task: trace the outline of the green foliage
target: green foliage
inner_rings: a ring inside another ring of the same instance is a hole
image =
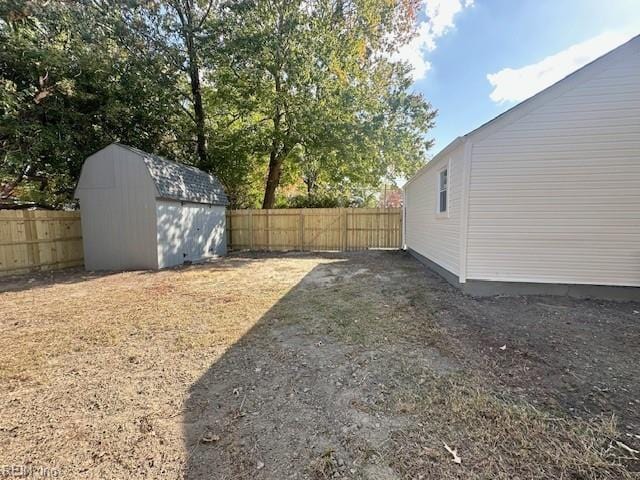
[[[175,75],[165,72],[163,60],[144,49],[135,50],[140,43],[131,32],[124,28],[115,9],[103,11],[80,2],[33,2],[16,0],[2,9],[0,25],[0,140],[2,151],[0,170],[2,177],[39,183],[43,201],[57,206],[69,201],[83,161],[90,154],[116,140],[155,151],[172,132],[172,125],[177,107],[173,92],[176,81]]]
[[[412,35],[415,24],[415,2],[403,0],[230,0],[221,3],[207,0],[126,0],[50,0],[46,2],[11,0],[0,5],[0,177],[4,196],[15,195],[56,206],[69,202],[83,160],[90,154],[115,140],[195,165],[220,176],[234,207],[288,205],[360,205],[372,202],[363,192],[374,190],[384,181],[410,175],[424,163],[430,142],[425,138],[436,114],[422,96],[411,92],[407,66],[390,60],[392,52]],[[277,194],[277,187],[299,186],[307,195]]]
[[[362,188],[378,186],[383,178],[410,175],[424,162],[426,149],[431,145],[423,136],[432,125],[435,114],[421,96],[409,92],[410,82],[406,66],[391,62],[386,52],[396,47],[389,39],[400,39],[411,30],[413,24],[406,10],[407,2],[369,1],[284,0],[264,1],[233,1],[221,17],[226,34],[222,55],[213,80],[226,109],[234,113],[247,131],[253,133],[252,126],[259,132],[251,151],[270,158],[264,206],[274,206],[274,199],[269,197],[269,183],[273,176],[276,185],[283,183],[282,174],[295,170],[313,192],[318,184],[333,185],[347,181]]]

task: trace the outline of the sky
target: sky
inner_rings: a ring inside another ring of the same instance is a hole
[[[463,135],[591,61],[640,33],[640,0],[426,0],[421,6],[417,38],[400,50],[397,57],[410,63],[414,80],[413,89],[422,93],[437,111],[436,126],[428,135],[436,141],[430,155],[436,153],[458,136]]]

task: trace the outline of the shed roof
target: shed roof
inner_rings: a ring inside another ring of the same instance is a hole
[[[228,200],[222,185],[216,177],[194,167],[171,161],[160,156],[148,153],[133,147],[121,144],[115,144],[141,156],[157,189],[159,198],[198,203],[204,203],[216,205],[228,205]]]

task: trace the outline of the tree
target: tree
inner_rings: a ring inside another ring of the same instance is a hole
[[[220,176],[234,206],[275,206],[278,186],[305,183],[308,197],[323,197],[322,202],[339,201],[373,189],[383,180],[412,174],[425,160],[426,136],[436,114],[421,96],[411,92],[407,66],[392,62],[392,52],[412,35],[415,24],[415,0],[228,0],[221,4],[216,0],[50,0],[46,3],[24,0],[8,0],[0,5],[0,166],[1,196],[35,196],[56,207],[68,202],[84,157],[116,140],[188,163]]]
[[[0,173],[2,197],[7,199],[26,184],[39,183],[35,200],[42,203],[58,206],[69,201],[83,161],[88,155],[114,141],[120,141],[162,153],[179,107],[175,99],[177,77],[166,71],[162,57],[145,48],[145,44],[126,27],[119,12],[99,2],[69,2],[53,1],[43,4],[22,0],[3,5],[0,16],[0,143],[2,150]],[[31,196],[35,190],[25,189]]]
[[[389,53],[410,36],[415,5],[411,2],[302,0],[277,0],[263,1],[242,0],[230,3],[222,16],[228,32],[224,38],[225,68],[233,72],[232,87],[236,92],[227,98],[253,103],[248,109],[258,116],[257,121],[269,125],[263,131],[267,138],[266,152],[268,163],[262,208],[273,208],[276,198],[276,192],[285,168],[300,168],[311,192],[320,177],[329,182],[344,181],[345,177],[363,185],[378,183],[384,175],[415,170],[424,159],[424,154],[429,145],[422,137],[431,125],[435,114],[420,96],[410,94],[406,67],[389,61]],[[398,143],[408,149],[401,157]],[[302,149],[303,155],[291,154],[298,147]]]
[[[204,108],[201,72],[203,62],[211,63],[216,38],[209,29],[218,6],[216,0],[169,0],[165,2],[158,0],[139,0],[123,4],[124,18],[129,30],[146,39],[151,48],[163,53],[168,63],[167,67],[171,70],[184,73],[188,77],[189,94],[180,91],[176,92],[191,105],[193,111],[183,106],[183,110],[193,122],[195,133],[195,150],[200,168],[208,165],[206,113]]]

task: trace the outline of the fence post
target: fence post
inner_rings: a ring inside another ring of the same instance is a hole
[[[40,265],[40,257],[39,246],[37,242],[38,239],[35,212],[24,210],[23,214],[25,233],[25,239],[27,243],[28,263],[32,266],[36,266]]]
[[[271,242],[271,238],[270,217],[270,209],[266,209],[266,223],[267,243],[267,251],[271,251],[272,249]]]
[[[253,234],[253,211],[249,210],[248,226],[249,238],[249,249],[252,250],[254,249]]]
[[[343,242],[344,244],[344,251],[348,251],[349,249],[349,238],[348,229],[349,221],[348,223],[349,213],[349,209],[343,207],[342,211],[344,216],[343,222],[342,222],[341,223],[341,228],[345,229],[344,230],[344,238]],[[344,226],[342,224],[344,222]]]
[[[298,218],[298,231],[299,245],[299,249],[300,251],[304,251],[304,210],[300,208]]]

